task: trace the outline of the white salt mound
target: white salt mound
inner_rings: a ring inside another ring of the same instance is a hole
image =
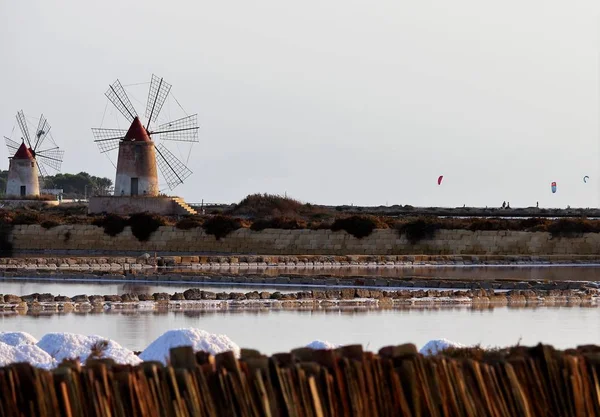
[[[28,344],[24,344],[13,346],[0,342],[0,367],[19,362],[27,362],[36,367],[47,369],[52,368],[56,366],[56,361],[46,352],[35,345]]]
[[[434,355],[444,350],[444,349],[452,347],[457,348],[466,347],[465,345],[455,342],[443,338],[441,339],[435,339],[428,342],[421,348],[419,352],[424,355]]]
[[[86,361],[94,344],[104,340],[108,342],[106,349],[102,351],[101,358],[110,358],[121,364],[137,365],[142,361],[130,350],[123,347],[116,342],[96,335],[87,336],[70,333],[47,333],[36,345],[46,352],[59,363],[65,359],[73,359],[78,358],[82,363]]]
[[[4,343],[11,346],[28,345],[34,345],[38,343],[37,339],[28,333],[24,332],[0,332],[0,342]]]
[[[212,354],[216,354],[232,350],[237,358],[240,354],[240,347],[225,335],[212,334],[202,330],[194,328],[189,328],[185,329],[176,329],[167,331],[148,346],[139,356],[143,361],[159,361],[166,364],[169,357],[170,348],[185,346],[191,346],[194,351],[204,351]]]
[[[305,347],[307,347],[316,350],[330,350],[335,349],[340,346],[328,341],[316,340],[314,340]]]

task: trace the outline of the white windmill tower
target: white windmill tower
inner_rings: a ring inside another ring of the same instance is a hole
[[[48,169],[60,172],[64,151],[59,148],[49,134],[51,128],[46,119],[42,114],[39,120],[34,139],[32,140],[25,116],[22,110],[17,113],[16,118],[22,135],[20,143],[5,136],[5,140],[9,153],[14,154],[9,159],[9,169],[6,190],[6,196],[39,196],[40,192],[38,175],[42,177],[47,176]]]

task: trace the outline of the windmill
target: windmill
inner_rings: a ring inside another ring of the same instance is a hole
[[[157,196],[159,192],[157,171],[158,167],[168,187],[172,190],[192,174],[191,170],[170,151],[161,141],[198,142],[198,131],[197,114],[192,115],[151,127],[155,124],[162,108],[171,91],[171,85],[153,74],[151,79],[145,114],[146,125],[144,126],[119,80],[110,85],[105,95],[130,124],[129,130],[120,129],[92,128],[93,135],[101,153],[105,153],[119,149],[115,185],[115,195],[131,196],[138,195]]]
[[[24,114],[22,110],[17,113],[16,118],[22,135],[20,143],[4,136],[9,153],[13,155],[10,159],[6,195],[39,195],[39,182],[38,175],[43,178],[48,176],[48,170],[60,172],[64,151],[59,148],[49,133],[51,128],[47,120],[42,114],[39,120],[33,139]]]

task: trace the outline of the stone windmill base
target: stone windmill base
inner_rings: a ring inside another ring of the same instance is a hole
[[[89,198],[88,211],[89,214],[109,213],[115,214],[128,215],[135,213],[148,212],[163,215],[192,215],[198,213],[180,197],[158,196],[98,196]]]

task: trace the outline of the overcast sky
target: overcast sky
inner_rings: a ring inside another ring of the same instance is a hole
[[[596,0],[425,0],[355,1],[351,0],[165,1],[0,0],[0,134],[10,136],[15,126],[15,113],[22,108],[31,119],[43,112],[52,126],[53,137],[66,152],[62,172],[85,172],[114,179],[114,166],[96,149],[90,127],[127,127],[110,108],[105,115],[107,86],[118,77],[124,85],[147,83],[154,72],[173,85],[172,92],[187,113],[199,113],[200,142],[192,148],[188,164],[195,174],[173,192],[192,202],[237,202],[247,194],[261,192],[276,193],[319,204],[474,206],[498,206],[505,200],[515,206],[598,206],[600,186],[599,117],[599,53],[600,3]],[[138,112],[143,114],[147,85],[131,86]],[[172,100],[163,113],[176,115],[180,110]],[[169,146],[186,160],[188,149]],[[2,145],[0,156],[6,170],[8,153]],[[558,182],[558,193],[551,194],[550,182]],[[437,177],[444,174],[444,182],[438,187]]]

